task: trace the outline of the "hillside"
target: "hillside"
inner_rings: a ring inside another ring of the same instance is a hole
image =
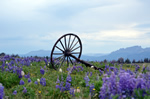
[[[109,54],[96,53],[86,54],[81,55],[81,59],[86,60],[94,61],[96,60],[101,61],[105,59],[110,60],[116,60],[121,57],[123,57],[125,59],[129,58],[131,60],[135,59],[136,60],[140,60],[146,58],[150,58],[150,48],[143,48],[140,46],[131,46],[133,47],[121,48],[118,50],[114,51]],[[26,54],[20,56],[42,56],[40,57],[46,56],[50,56],[51,51],[49,50],[40,50],[36,51],[32,51]]]

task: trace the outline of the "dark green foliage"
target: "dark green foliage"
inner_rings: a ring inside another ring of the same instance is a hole
[[[118,99],[119,97],[119,95],[115,95],[114,97],[113,95],[113,99]]]
[[[118,63],[124,63],[124,60],[121,56],[118,60]]]
[[[127,58],[125,61],[125,63],[129,63],[128,64],[132,62]]]
[[[19,84],[20,79],[18,77],[15,73],[4,72],[0,71],[0,83],[2,83],[3,84],[5,88],[10,88],[14,86]]]
[[[3,51],[1,54],[0,52],[0,56],[5,56],[6,55]]]
[[[23,93],[23,96],[24,98],[33,99],[35,98],[35,92],[32,88],[28,87],[25,89],[27,89],[27,93]],[[23,87],[22,90],[23,92]]]
[[[137,89],[135,90],[134,91],[134,92],[136,96],[135,95],[136,99],[149,99],[150,97],[150,92],[148,91],[146,91],[141,89]]]
[[[136,63],[135,59],[133,59],[132,63]]]
[[[62,71],[62,72],[57,71],[52,68],[50,64],[46,67],[44,68],[45,62],[43,61],[39,61],[41,62],[31,62],[32,65],[28,66],[22,66],[22,69],[25,73],[25,75],[30,74],[31,83],[28,83],[28,79],[27,79],[24,77],[20,79],[18,77],[15,73],[5,72],[0,71],[0,83],[2,83],[4,85],[5,89],[5,95],[9,97],[11,99],[20,99],[18,98],[27,99],[74,99],[72,98],[80,99],[78,98],[87,99],[98,99],[100,89],[103,83],[102,79],[103,77],[103,75],[99,76],[100,72],[97,70],[92,69],[91,67],[87,67],[83,64],[77,64],[74,66],[81,66],[83,67],[83,71],[78,71],[76,70],[74,71],[70,74],[72,79],[71,84],[71,88],[74,88],[75,90],[79,89],[80,91],[81,92],[76,92],[74,97],[72,97],[68,91],[61,92],[59,89],[56,89],[56,84],[57,78],[59,75],[59,80],[62,81],[61,77],[62,78],[63,76],[64,87],[65,85],[66,79],[68,75],[67,67],[65,63],[65,65],[61,67]],[[133,71],[134,71],[135,67],[135,65],[127,64],[122,64],[122,67],[120,64],[114,63],[115,64],[107,62],[109,63],[100,62],[96,61],[97,62],[90,62],[90,63],[97,67],[105,68],[106,65],[112,67],[121,68],[126,70],[129,69]],[[89,86],[86,87],[86,84],[84,78],[87,73],[88,71],[89,73],[88,77],[90,78],[89,85],[94,84],[95,88],[94,94],[91,98],[89,90]],[[34,84],[34,82],[41,78],[45,78],[46,80],[46,86],[42,86],[40,83],[36,84]],[[43,76],[40,72],[41,66],[45,71],[44,75]],[[19,85],[19,82],[21,79],[26,83],[23,85]],[[23,88],[24,86],[27,90],[27,93],[23,93]],[[17,90],[17,95],[12,95],[12,94],[14,90]],[[114,99],[118,99],[120,95],[116,95],[112,98]],[[150,97],[148,96],[143,96],[145,97],[141,99],[149,99]],[[139,95],[135,96],[139,99],[141,98],[141,95],[139,94]],[[140,67],[139,72],[141,72],[142,67]],[[142,72],[144,73],[148,72],[146,70]],[[139,93],[141,93],[140,91],[134,92]],[[90,72],[92,72],[92,74],[90,77]],[[147,91],[147,95],[150,95]],[[1,67],[2,63],[2,61],[0,64]],[[8,60],[7,62],[8,62],[12,60]],[[97,79],[98,77],[99,79],[99,80]],[[38,92],[41,91],[41,93]],[[140,65],[141,66],[144,64]]]
[[[150,62],[149,61],[148,58],[145,58],[144,61],[146,63]]]
[[[95,85],[95,89],[98,93],[99,92],[101,87],[103,83],[102,80],[98,80],[100,81],[95,82],[94,87]]]

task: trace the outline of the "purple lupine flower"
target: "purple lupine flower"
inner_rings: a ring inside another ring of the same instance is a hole
[[[79,68],[82,72],[83,71],[83,67],[82,66],[78,66],[76,67],[78,70],[79,72]]]
[[[17,94],[17,90],[16,89],[13,93],[13,95],[16,95]]]
[[[103,71],[99,69],[100,75],[100,77],[103,73]]]
[[[57,88],[61,89],[61,86],[60,85],[56,85],[56,89],[59,89]]]
[[[74,66],[71,68],[68,67],[67,70],[68,71],[71,73],[75,70],[79,72],[79,70],[83,71],[83,67],[81,66]]]
[[[89,75],[89,73],[88,71],[86,75]]]
[[[65,91],[67,89],[63,86],[60,87],[61,92]]]
[[[94,84],[91,84],[89,88],[91,94],[94,90],[93,89],[95,88]]]
[[[38,84],[37,80],[36,82],[35,80],[34,84]]]
[[[109,66],[108,69],[108,70],[110,70],[105,72],[109,75],[111,75],[111,70]]]
[[[62,80],[60,83],[60,87],[62,87],[64,83]]]
[[[70,90],[70,88],[71,84],[68,82],[66,82],[65,89],[66,91]]]
[[[26,87],[23,87],[24,90],[21,92],[26,93],[27,93],[27,91]]]
[[[47,66],[48,62],[46,58],[44,58],[44,61]]]
[[[72,68],[68,67],[67,70],[68,71]]]
[[[24,85],[24,81],[22,80],[21,79],[19,84],[21,85]]]
[[[71,69],[71,73],[75,70],[77,70],[76,66],[73,66]]]
[[[3,87],[1,83],[0,86],[0,99],[3,99],[4,95],[4,85]]]
[[[100,99],[113,98],[111,97],[117,94],[121,95],[120,96],[119,98],[122,98],[126,96],[127,97],[129,97],[135,94],[133,94],[135,88],[147,89],[146,88],[146,79],[145,81],[142,77],[141,79],[141,76],[137,76],[140,77],[136,79],[136,76],[134,75],[132,75],[126,71],[121,69],[119,74],[117,75],[116,76],[114,72],[111,73],[110,77],[106,76],[104,76],[103,80],[103,84],[101,88],[100,95],[99,94]]]
[[[46,69],[46,66],[44,66],[44,69]]]
[[[13,73],[17,72],[16,71],[16,69],[13,69]]]
[[[28,72],[28,74],[23,77],[27,78],[30,78],[30,74]]]
[[[74,91],[75,89],[74,88],[70,88],[70,95],[75,96]]]
[[[89,82],[90,80],[88,76],[84,77],[84,78],[86,85],[86,87],[89,86]]]
[[[9,71],[9,69],[7,67],[5,71]]]
[[[109,67],[109,65],[107,66],[106,64],[105,67],[104,71],[106,72]]]
[[[30,77],[29,79],[28,77],[28,83],[32,82],[31,81]]]
[[[59,76],[57,78],[56,84],[59,84],[60,83]]]
[[[92,76],[92,72],[90,72],[90,76]]]
[[[137,85],[136,83],[137,87],[137,88],[144,89],[146,89],[146,80],[142,78],[137,78]]]
[[[41,78],[40,80],[40,84],[44,86],[46,86],[46,82],[45,78]]]
[[[70,75],[68,75],[66,79],[67,82],[71,82],[72,79]]]
[[[40,71],[40,73],[44,75],[45,72],[43,68],[41,68]]]
[[[22,68],[17,67],[19,68],[16,69],[18,77],[21,78],[22,78],[22,75],[21,74]]]
[[[56,83],[58,84],[59,82],[60,84],[61,85],[56,85],[56,89],[58,89],[59,88],[61,92],[66,91],[64,90],[69,90],[71,85],[70,83],[66,81],[66,86],[64,88],[63,84],[64,84],[63,80],[63,76],[61,76],[61,82],[60,82],[59,77],[58,75]],[[70,78],[68,76],[68,81],[70,81]]]
[[[137,73],[137,72],[140,68],[139,64],[138,66],[137,64],[135,68],[135,73]]]
[[[143,65],[142,72],[145,71],[146,67],[147,66]]]

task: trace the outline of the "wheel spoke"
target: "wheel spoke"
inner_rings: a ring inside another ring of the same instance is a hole
[[[64,53],[53,53],[53,55],[62,55]]]
[[[64,56],[65,55],[63,55],[59,57],[54,59],[55,60],[56,60]]]
[[[80,52],[73,52],[70,54],[80,54]]]
[[[67,66],[69,66],[68,56],[67,59]]]
[[[71,44],[69,50],[71,48],[74,41],[76,37],[75,36]]]
[[[77,49],[81,47],[80,46],[76,48],[70,51],[72,52]]]
[[[63,63],[65,59],[65,57],[63,57],[63,59],[61,63],[61,65],[60,63],[58,70],[60,67]]]
[[[64,38],[65,42],[65,48],[67,49],[66,39],[66,35]]]
[[[78,42],[78,40],[73,47],[69,49],[71,50],[75,47]]]
[[[69,58],[69,59],[73,66],[73,63],[70,57]]]
[[[60,39],[60,42],[64,50],[65,50],[65,48]]]
[[[54,46],[51,52],[51,64],[54,69],[59,70],[57,69],[62,67],[60,66],[64,66],[66,64],[67,66],[71,65],[75,65],[76,63],[74,62],[76,59],[75,57],[73,58],[74,54],[76,57],[77,55],[79,59],[80,58],[82,51],[82,44],[80,38],[76,35],[72,33],[67,33],[69,34],[66,34],[62,36],[58,39],[54,45]],[[75,60],[74,59],[75,58]]]
[[[62,49],[57,46],[56,47],[56,48],[62,51],[63,53],[64,51]]]
[[[59,61],[63,59],[62,57],[55,65],[54,63],[54,68],[59,62]]]
[[[68,48],[69,48],[71,36],[70,34],[69,37]]]

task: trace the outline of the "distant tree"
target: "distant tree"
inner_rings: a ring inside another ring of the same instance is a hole
[[[116,60],[112,60],[111,63],[117,63],[117,61]]]
[[[133,59],[132,63],[136,63],[135,59]]]
[[[131,61],[127,58],[125,61],[125,63],[131,63]]]
[[[141,58],[141,63],[145,63],[144,62]]]
[[[46,57],[47,61],[49,58],[47,55]]]
[[[34,56],[34,58],[38,58],[38,56]]]
[[[147,63],[149,62],[147,57],[146,59],[145,57],[144,62]]]
[[[107,60],[105,58],[104,63],[107,63]]]
[[[141,63],[140,59],[139,61],[138,59],[137,63]]]
[[[124,57],[123,59],[122,57],[118,59],[119,64],[120,63],[124,63]]]
[[[12,54],[11,57],[19,57],[19,55],[18,54],[14,55],[16,54]]]
[[[1,54],[0,52],[0,56],[5,56],[6,55],[3,51]]]
[[[120,63],[124,63],[124,59],[121,57],[120,57],[117,62]]]
[[[150,58],[148,62],[150,63]]]

